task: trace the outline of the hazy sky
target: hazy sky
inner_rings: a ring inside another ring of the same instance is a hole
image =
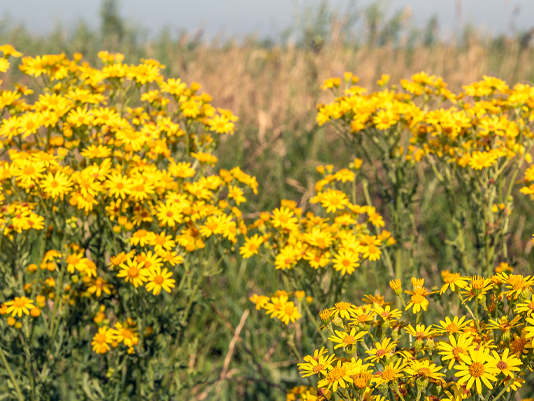
[[[209,36],[222,32],[229,35],[256,32],[263,36],[277,34],[292,22],[297,6],[318,3],[318,0],[121,0],[121,14],[134,21],[140,23],[152,33],[157,32],[162,26],[167,25],[176,32],[182,29],[196,30],[202,26]],[[455,26],[457,5],[461,4],[461,22],[473,22],[477,26],[493,33],[511,33],[511,21],[520,29],[529,29],[534,27],[534,0],[383,0],[390,12],[400,8],[409,7],[416,23],[423,24],[433,13],[439,16],[442,35],[450,34]],[[98,25],[100,0],[0,0],[0,16],[7,14],[13,22],[23,22],[35,33],[49,32],[59,20],[68,27],[81,18],[94,26]],[[350,0],[331,0],[332,6],[344,8],[349,4]],[[360,0],[355,3],[360,7],[370,4],[372,0]]]

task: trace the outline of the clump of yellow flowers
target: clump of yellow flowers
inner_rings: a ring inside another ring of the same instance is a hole
[[[532,291],[534,280],[531,276],[499,273],[486,278],[479,276],[468,277],[446,271],[442,273],[443,283],[441,288],[432,291],[425,287],[424,279],[413,278],[407,290],[399,279],[390,281],[391,289],[402,302],[403,307],[399,309],[379,295],[365,297],[362,304],[341,301],[320,312],[321,328],[329,334],[328,342],[298,365],[302,377],[315,377],[317,388],[299,387],[288,392],[288,399],[313,400],[340,399],[363,400],[501,400],[510,399],[525,382],[524,375],[534,367],[534,320],[532,314],[534,310],[534,298]],[[438,305],[447,311],[440,320],[430,320],[428,311]]]
[[[310,210],[304,214],[302,208],[298,207],[295,201],[283,200],[280,208],[276,208],[272,213],[264,212],[249,228],[249,234],[256,230],[260,233],[246,239],[239,251],[245,259],[261,252],[281,272],[290,284],[290,290],[312,294],[317,306],[327,305],[347,287],[348,281],[343,277],[353,275],[363,263],[368,270],[369,265],[381,259],[383,250],[396,242],[389,231],[381,229],[385,224],[381,215],[371,206],[361,206],[356,203],[356,179],[362,162],[356,159],[347,169],[342,169],[334,173],[333,166],[318,166],[317,171],[323,176],[315,185],[316,193],[305,206]],[[274,296],[269,303],[269,296],[254,294],[251,299],[256,305],[256,309],[264,309],[273,318],[277,317],[285,323],[302,317],[297,310],[293,310],[293,305],[286,306],[287,297]]]
[[[95,378],[80,385],[86,397],[154,399],[176,391],[175,364],[181,357],[181,339],[197,303],[204,279],[219,273],[222,259],[246,228],[239,206],[245,202],[245,187],[257,192],[257,181],[236,167],[231,171],[214,169],[217,157],[213,154],[222,135],[232,134],[237,117],[227,110],[213,108],[210,95],[199,93],[200,84],[162,78],[161,66],[156,60],[142,60],[140,65],[123,64],[124,55],[100,52],[101,68],[90,66],[79,53],[71,60],[62,54],[20,58],[21,54],[9,45],[0,46],[0,74],[16,64],[25,75],[25,82],[35,81],[36,91],[18,84],[11,89],[0,89],[1,128],[0,196],[2,211],[0,216],[1,272],[0,324],[2,328],[1,361],[8,374],[12,396],[20,400],[59,399],[57,376],[69,370],[84,369],[83,375]],[[158,390],[155,381],[166,384]],[[92,358],[84,349],[95,351]]]

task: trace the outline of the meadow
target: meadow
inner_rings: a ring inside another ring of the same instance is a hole
[[[205,400],[461,400],[527,399],[533,393],[532,242],[532,135],[534,59],[529,32],[513,37],[490,37],[468,27],[453,39],[441,39],[436,20],[417,30],[403,12],[387,18],[378,6],[353,14],[336,15],[327,9],[309,10],[295,23],[293,39],[263,40],[255,36],[204,41],[200,33],[174,36],[167,30],[152,38],[116,13],[113,2],[105,2],[100,30],[81,24],[40,37],[5,20],[0,27],[1,48],[2,162],[1,321],[1,399],[36,400],[182,399]]]

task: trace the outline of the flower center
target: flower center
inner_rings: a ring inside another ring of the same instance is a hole
[[[419,372],[418,370],[419,375],[428,377],[429,375],[430,377],[431,373],[430,369],[426,368],[421,368],[420,370],[419,368]]]
[[[387,368],[382,372],[382,376],[383,380],[387,382],[392,380],[394,379],[396,374],[395,370]]]
[[[345,343],[346,347],[347,345],[351,345],[355,344],[356,341],[354,337],[349,335],[348,335],[343,338],[344,345]]]
[[[106,335],[104,334],[98,334],[95,340],[97,342],[102,344],[106,342]]]
[[[387,352],[383,349],[378,349],[376,353],[376,356],[379,358],[385,355],[386,353]]]
[[[446,331],[449,333],[454,333],[458,332],[459,328],[459,326],[454,323],[452,323],[446,327]]]
[[[346,375],[346,371],[344,367],[335,367],[329,372],[328,379],[329,377],[329,381],[333,382],[337,381],[341,379]]]
[[[497,366],[498,369],[503,370],[507,368],[507,366],[506,362],[502,361],[499,361],[496,366]]]
[[[164,281],[164,278],[162,276],[158,275],[154,277],[153,281],[158,285],[162,285]]]
[[[463,348],[459,347],[454,347],[452,350],[452,352],[455,358],[458,359],[460,354],[464,353],[464,352]]]
[[[314,373],[318,373],[324,369],[324,365],[320,364],[316,364],[318,365],[314,366],[313,371]]]
[[[484,374],[485,368],[483,364],[479,362],[474,362],[469,368],[469,372],[474,379],[481,377]]]
[[[136,267],[131,267],[128,272],[128,275],[131,277],[137,277],[139,274],[139,269]]]

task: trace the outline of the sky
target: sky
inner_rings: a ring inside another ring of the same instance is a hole
[[[237,35],[256,33],[261,36],[275,37],[294,21],[296,10],[306,5],[317,4],[320,0],[125,0],[121,0],[121,13],[127,18],[142,25],[151,33],[155,34],[164,26],[169,26],[174,33],[182,30],[195,31],[202,28],[208,37],[222,33],[226,35]],[[409,8],[416,24],[421,25],[434,14],[438,16],[442,35],[448,35],[452,33],[460,18],[461,23],[471,23],[488,33],[513,33],[512,24],[516,29],[525,30],[534,27],[534,0],[382,0],[390,14],[399,9]],[[8,16],[10,21],[17,23],[23,23],[33,32],[37,34],[50,32],[58,22],[68,27],[83,19],[93,26],[98,26],[101,0],[0,0],[0,16]],[[342,9],[348,6],[352,0],[330,0],[331,5],[337,9]],[[373,0],[358,0],[355,6],[363,8]]]

